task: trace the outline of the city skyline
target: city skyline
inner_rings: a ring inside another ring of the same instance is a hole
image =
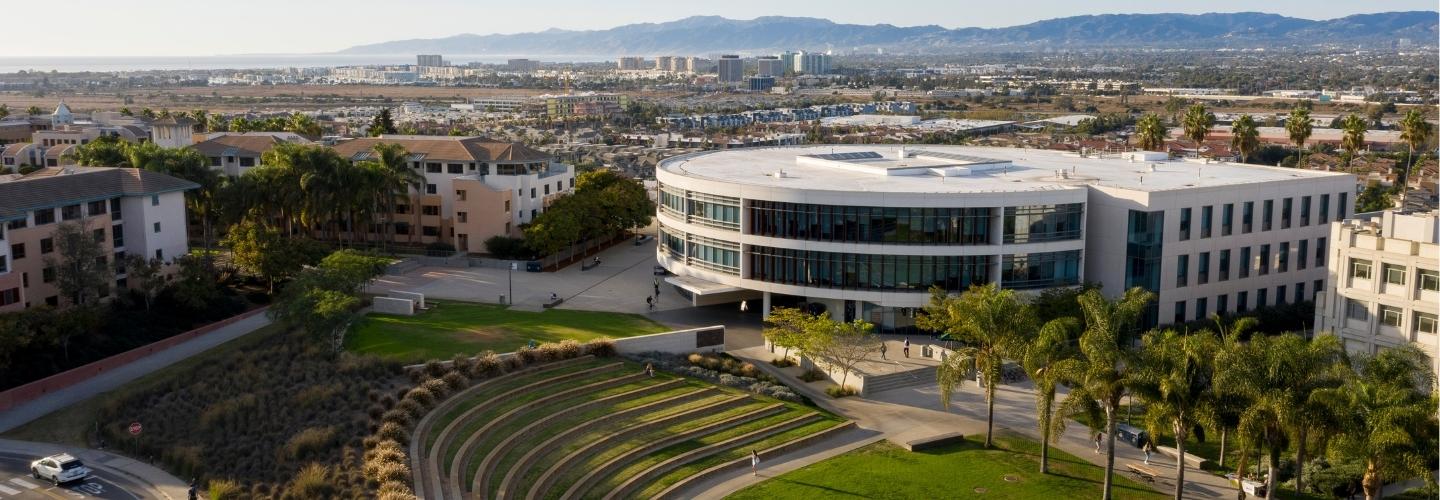
[[[457,0],[419,0],[400,10],[381,0],[293,2],[255,0],[242,9],[223,11],[196,7],[204,2],[157,0],[144,8],[115,11],[96,1],[76,1],[79,13],[65,18],[70,32],[100,33],[119,29],[122,34],[99,46],[82,37],[52,36],[53,29],[42,23],[19,23],[8,29],[7,45],[0,46],[0,57],[210,56],[214,55],[327,53],[362,44],[414,38],[435,38],[461,34],[508,34],[549,30],[597,30],[633,23],[664,22],[696,15],[717,15],[737,19],[773,16],[820,17],[847,24],[939,25],[948,28],[974,27],[989,28],[1019,25],[1066,16],[1113,13],[1181,13],[1256,11],[1252,2],[1223,0],[1197,5],[1143,3],[1127,0],[1108,0],[1078,4],[1056,0],[1030,0],[1026,8],[979,10],[933,0],[914,0],[878,13],[870,6],[809,1],[780,3],[740,0],[718,7],[643,0],[623,0],[600,7],[575,0],[561,0],[542,12],[520,5],[489,5]],[[1308,19],[1329,19],[1362,13],[1435,9],[1434,3],[1420,0],[1388,0],[1364,3],[1316,3],[1297,0],[1268,1],[1263,12]],[[9,7],[15,18],[30,19],[50,16],[50,7],[42,4],[20,4]],[[218,33],[189,29],[202,27],[217,12],[223,12],[228,26],[241,28],[235,33]],[[385,29],[374,29],[374,20],[386,20]],[[168,26],[172,29],[147,29],[147,25]]]

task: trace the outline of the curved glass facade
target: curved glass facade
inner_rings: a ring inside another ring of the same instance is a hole
[[[740,275],[740,245],[735,243],[682,232],[671,228],[662,226],[659,233],[660,245],[660,252],[682,260],[689,265],[727,274]]]
[[[982,245],[991,243],[991,208],[925,208],[840,206],[751,200],[747,211],[750,223],[747,234],[790,239],[833,242],[950,245]]]
[[[1001,264],[1001,287],[1009,289],[1032,289],[1075,285],[1079,285],[1081,254],[1079,250],[1068,251],[1005,255]]]
[[[1004,243],[1029,243],[1079,239],[1081,235],[1081,222],[1083,218],[1083,203],[1070,203],[1072,204],[1007,207],[1004,210]]]
[[[790,249],[759,246],[749,246],[748,251],[750,261],[748,278],[768,282],[818,288],[840,288],[858,290],[879,290],[924,291],[934,285],[949,290],[963,290],[971,285],[989,282],[989,269],[994,256],[916,256],[842,253]]]

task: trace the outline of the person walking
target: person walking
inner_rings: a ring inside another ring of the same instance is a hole
[[[908,359],[910,348],[910,342],[907,336],[904,338],[903,347],[904,357]]]
[[[648,309],[652,311],[654,310],[654,297],[652,296],[647,296],[646,300]]]
[[[1094,453],[1099,454],[1100,452],[1102,437],[1101,433],[1097,432],[1093,437],[1094,447]]]
[[[884,341],[882,339],[879,346],[879,353],[882,359],[882,360],[886,360],[886,346]]]
[[[748,301],[743,300],[740,304],[740,312],[744,312],[748,311]]]
[[[751,452],[752,476],[758,476],[758,466],[760,462],[760,459],[757,452],[752,449]]]
[[[652,363],[647,363],[644,368],[644,373],[650,377],[654,378],[654,368]]]
[[[1154,449],[1153,443],[1147,440],[1142,448],[1144,455],[1144,464],[1149,466],[1151,456]]]
[[[197,498],[198,487],[197,480],[193,477],[188,486],[187,495],[188,500],[196,500]]]

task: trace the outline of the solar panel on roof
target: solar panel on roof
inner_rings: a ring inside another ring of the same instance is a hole
[[[875,159],[884,158],[881,154],[874,152],[866,151],[868,152],[853,152],[807,155],[811,157],[824,160],[839,161],[846,161],[866,159]]]
[[[920,150],[915,152],[915,156],[920,157],[920,156],[959,161],[974,164],[1003,163],[1007,161],[976,156],[950,153],[936,152],[925,150]]]

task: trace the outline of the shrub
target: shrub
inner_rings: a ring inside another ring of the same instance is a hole
[[[388,481],[381,484],[378,489],[378,493],[383,497],[388,494],[392,494],[413,495],[413,492],[407,484],[401,481]]]
[[[209,481],[207,490],[208,498],[212,500],[236,500],[242,498],[242,489],[239,484],[231,480],[220,479]]]
[[[446,367],[441,361],[432,359],[425,362],[423,366],[424,373],[431,378],[438,378],[448,371]]]
[[[295,404],[302,407],[309,407],[332,399],[343,389],[337,384],[329,384],[313,386],[305,389],[296,394],[294,397]]]
[[[300,470],[294,478],[287,493],[292,497],[302,499],[324,499],[333,497],[335,492],[334,486],[329,479],[330,471],[329,467],[316,463],[310,463]]]
[[[720,384],[729,387],[744,389],[748,389],[755,381],[755,379],[749,379],[725,373],[719,375],[719,380]]]
[[[441,378],[442,380],[452,393],[466,388],[469,384],[469,379],[461,373],[452,371]]]
[[[392,440],[379,440],[373,447],[364,454],[363,458],[367,461],[379,461],[390,460],[404,463],[405,459],[405,449],[399,442]]]
[[[857,394],[857,391],[847,386],[832,386],[825,389],[826,394],[834,398],[840,398],[850,396]]]
[[[541,354],[537,352],[536,348],[526,345],[516,350],[514,358],[518,358],[522,365],[529,365],[537,362],[540,358]]]
[[[422,417],[426,412],[426,408],[417,401],[408,398],[400,401],[393,409],[404,412],[411,416],[411,420],[417,420]]]
[[[381,405],[375,404],[367,408],[367,415],[373,420],[379,420],[386,411]]]
[[[375,434],[378,438],[392,440],[401,443],[408,443],[408,432],[406,428],[392,422],[387,422],[381,424]]]
[[[475,358],[470,367],[470,373],[473,378],[483,378],[501,374],[504,367],[504,365],[500,357],[492,351],[486,351]]]
[[[780,368],[795,366],[796,363],[788,357],[775,357],[771,362],[772,365]]]
[[[380,418],[381,423],[394,423],[409,428],[414,422],[414,417],[408,412],[398,409],[393,409],[383,413]]]
[[[378,500],[418,500],[418,497],[411,493],[401,492],[387,492],[379,495]]]
[[[458,353],[452,357],[450,367],[450,372],[464,374],[469,373],[469,368],[472,362],[470,358],[462,354]]]
[[[436,395],[426,387],[422,386],[413,388],[406,392],[404,399],[413,401],[428,409],[437,400]]]
[[[827,375],[821,370],[813,368],[799,375],[800,380],[807,382],[812,382],[826,379]]]
[[[447,382],[441,379],[436,378],[434,379],[429,379],[422,383],[420,387],[430,392],[434,397],[437,402],[447,397],[451,392],[451,387]]]
[[[427,254],[434,255],[456,252],[456,248],[451,244],[441,241],[438,241],[427,244],[425,247]]]
[[[502,371],[506,373],[517,371],[525,366],[525,361],[518,356],[510,356],[502,358]]]
[[[757,378],[761,378],[762,375],[754,364],[746,362],[739,365],[739,374],[746,377]]]
[[[538,346],[535,350],[537,356],[537,360],[543,362],[553,361],[562,359],[558,344],[554,343],[546,343]]]
[[[585,354],[597,357],[597,358],[612,357],[617,354],[616,346],[613,340],[606,338],[600,338],[589,341],[585,346]]]
[[[201,414],[199,420],[202,428],[211,429],[222,423],[229,421],[243,413],[249,413],[256,408],[259,399],[253,394],[244,394],[208,406]]]
[[[554,359],[558,360],[565,359],[572,359],[581,356],[584,347],[577,341],[571,339],[567,339],[555,344],[551,344],[555,346],[556,356]]]
[[[303,459],[310,455],[319,453],[331,447],[335,440],[336,434],[336,428],[327,426],[325,427],[315,427],[307,428],[292,436],[285,448],[287,455],[293,459]]]
[[[782,385],[765,382],[760,382],[751,386],[750,390],[759,394],[781,400],[798,403],[805,403],[806,401],[804,397],[796,393],[789,387]]]
[[[379,401],[383,408],[390,408],[396,404],[396,399],[393,395],[385,394],[384,396],[380,397]]]
[[[690,364],[698,366],[702,364],[704,357],[700,354],[696,353],[692,353],[687,356],[687,360]]]
[[[397,462],[371,462],[366,464],[366,478],[380,483],[391,482],[407,482],[410,476],[410,471],[408,467],[405,463]]]

